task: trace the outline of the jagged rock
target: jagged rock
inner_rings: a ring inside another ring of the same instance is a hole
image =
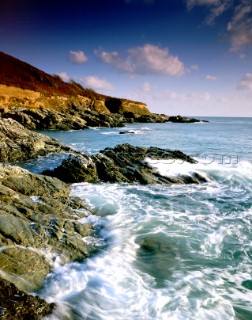
[[[95,163],[92,158],[87,156],[83,154],[84,155],[70,155],[68,159],[63,160],[62,164],[53,170],[54,171],[48,170],[43,171],[43,175],[49,175],[57,177],[63,181],[69,183],[85,181],[88,182],[93,182],[98,180],[98,177]]]
[[[81,200],[70,197],[70,193],[69,186],[63,182],[55,178],[32,174],[28,171],[19,167],[0,164],[0,262],[1,276],[13,283],[20,289],[29,292],[38,288],[51,269],[53,260],[58,256],[63,264],[64,263],[75,260],[82,260],[89,255],[93,248],[87,246],[82,237],[91,235],[93,231],[90,223],[84,223],[80,220],[90,214]]]
[[[33,109],[25,108],[12,108],[11,110],[4,112],[0,112],[2,118],[10,118],[18,122],[28,129],[31,130],[77,130],[86,129],[90,127],[123,127],[127,123],[132,123],[136,122],[143,123],[158,123],[171,122],[184,123],[207,122],[206,120],[200,120],[193,118],[178,116],[174,116],[170,117],[164,114],[158,114],[147,112],[142,114],[136,113],[121,109],[116,114],[114,109],[112,108],[114,112],[110,112],[108,109],[106,113],[103,109],[98,110],[92,106],[86,107],[81,107],[71,103],[68,110],[57,110],[42,108]],[[120,104],[119,99],[115,99],[116,101]]]
[[[29,295],[19,290],[11,283],[3,279],[0,279],[0,288],[1,286],[0,295],[0,319],[5,320],[26,320],[24,319],[35,320],[40,319],[50,314],[53,310],[55,306],[54,304],[49,304],[43,300],[38,297]]]
[[[0,162],[7,162],[22,161],[40,156],[44,156],[48,154],[53,153],[64,151],[68,151],[71,149],[68,147],[63,145],[56,140],[49,137],[45,135],[38,133],[29,131],[16,121],[12,119],[7,118],[7,119],[0,118]]]
[[[199,183],[206,182],[205,178],[196,173],[192,175],[182,175],[178,177],[167,177],[160,174],[144,160],[147,158],[156,159],[176,159],[191,163],[196,163],[196,161],[190,157],[179,151],[173,151],[166,149],[162,149],[155,147],[146,148],[142,147],[135,147],[128,144],[117,145],[115,148],[107,148],[100,152],[96,155],[89,157],[83,155],[71,156],[63,161],[61,165],[52,171],[45,171],[44,174],[55,176],[67,182],[80,182],[85,181],[94,182],[98,181],[109,182],[132,183],[149,184],[153,184],[188,183]]]
[[[3,118],[10,118],[15,120],[21,124],[25,127],[30,130],[65,130],[63,131],[71,130],[75,130],[84,129],[88,128],[87,124],[85,120],[81,118],[77,112],[61,112],[54,110],[49,110],[44,108],[32,109],[24,108],[22,109],[13,109],[7,112],[2,115]]]
[[[89,127],[123,127],[126,120],[124,116],[116,113],[111,114],[99,113],[94,111],[90,111],[86,110],[85,112],[80,113],[80,117],[84,119]]]
[[[135,114],[131,112],[126,112],[128,113],[124,113],[124,115],[126,118],[127,122],[134,123],[132,122],[149,123],[163,123],[169,121],[169,116],[162,114],[158,114],[152,113],[140,115],[139,114]]]

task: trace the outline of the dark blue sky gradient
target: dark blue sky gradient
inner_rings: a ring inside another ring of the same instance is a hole
[[[252,54],[251,47],[252,41],[234,48],[235,31],[229,32],[227,28],[241,5],[249,7],[249,0],[238,0],[210,24],[205,23],[212,9],[217,7],[217,0],[215,6],[200,4],[188,9],[188,0],[114,0],[106,1],[96,0],[84,1],[74,0],[70,1],[46,0],[0,0],[0,36],[1,50],[50,73],[64,73],[87,86],[91,85],[98,91],[112,95],[136,98],[145,101],[151,109],[167,113],[202,114],[223,114],[238,115],[240,111],[236,105],[241,100],[243,107],[242,115],[252,115],[250,76],[252,72]],[[140,74],[136,72],[125,72],[120,65],[127,60],[132,62],[137,56],[139,60],[135,63],[141,64],[140,57],[144,52],[139,49],[133,54],[129,54],[129,49],[144,48],[149,45],[154,47],[154,52],[163,52],[167,49],[169,53],[164,53],[165,57],[157,56],[157,64],[167,62],[168,56],[177,57],[183,66],[183,73],[174,75],[155,69],[156,64],[152,59],[149,67],[145,64],[147,72]],[[85,63],[76,65],[70,62],[69,57],[70,51],[82,51],[89,58]],[[98,56],[97,51],[110,53],[116,51],[120,59],[107,63]],[[103,79],[110,86],[99,87],[97,79]],[[249,17],[244,17],[247,24],[247,34],[250,27]],[[97,83],[92,83],[88,77],[96,77]],[[239,85],[245,76],[245,85]],[[228,0],[219,0],[224,3]]]

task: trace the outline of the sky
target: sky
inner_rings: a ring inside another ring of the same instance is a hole
[[[0,50],[51,74],[58,74],[65,81],[72,79],[87,87],[103,94],[145,102],[152,112],[170,115],[201,116],[252,116],[252,0],[81,0],[0,0]]]

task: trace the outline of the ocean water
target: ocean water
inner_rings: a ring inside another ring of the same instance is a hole
[[[48,301],[57,303],[59,307],[49,319],[123,320],[209,320],[252,319],[252,118],[209,118],[210,123],[182,124],[131,124],[123,128],[97,128],[83,131],[61,132],[47,132],[47,134],[60,140],[77,150],[93,154],[106,147],[122,143],[128,143],[139,146],[153,146],[180,150],[198,159],[198,164],[189,164],[176,161],[166,161],[148,160],[163,175],[178,175],[182,173],[198,172],[207,177],[208,182],[200,185],[134,185],[77,183],[72,185],[72,194],[83,198],[88,204],[93,213],[87,220],[93,223],[97,231],[97,237],[84,238],[83,241],[95,243],[100,250],[95,256],[81,263],[72,263],[65,265],[56,264],[52,273],[48,276],[42,289],[39,294]],[[55,165],[60,161],[59,157],[50,157],[36,161],[30,161],[24,165],[33,171],[38,173],[42,168]],[[125,130],[134,130],[135,134],[118,134]]]

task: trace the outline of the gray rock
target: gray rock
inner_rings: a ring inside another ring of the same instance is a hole
[[[89,255],[95,248],[89,246],[84,242],[83,238],[93,234],[92,226],[88,223],[83,223],[83,218],[90,214],[85,205],[80,199],[72,198],[70,196],[69,186],[63,182],[55,178],[32,174],[28,171],[19,167],[0,164],[0,261],[1,277],[15,284],[21,290],[28,292],[32,291],[40,287],[42,282],[51,269],[53,261],[57,256],[64,263],[76,260],[82,260]]]
[[[179,160],[191,163],[197,163],[194,159],[179,151],[173,151],[166,149],[162,149],[154,147],[147,148],[141,147],[135,147],[128,144],[117,145],[115,148],[107,148],[100,152],[96,155],[89,157],[82,155],[73,155],[63,161],[61,165],[52,171],[46,170],[44,174],[54,176],[66,182],[81,182],[85,181],[94,182],[98,181],[109,182],[129,183],[152,184],[190,183],[199,183],[206,182],[205,178],[196,173],[192,175],[182,175],[178,177],[167,177],[160,174],[145,161],[145,158],[158,159],[156,160],[165,159]]]
[[[48,315],[52,312],[55,306],[54,304],[49,304],[45,301],[35,296],[28,295],[21,291],[17,289],[14,285],[3,279],[0,279],[0,288],[1,286],[0,295],[0,318],[3,320],[23,320],[27,319],[32,320],[36,320]]]
[[[6,119],[0,118],[0,162],[7,162],[22,161],[40,156],[44,156],[48,154],[53,153],[65,151],[66,152],[70,150],[70,148],[47,136],[36,132],[32,132],[25,128],[20,124],[16,121],[12,119]]]

